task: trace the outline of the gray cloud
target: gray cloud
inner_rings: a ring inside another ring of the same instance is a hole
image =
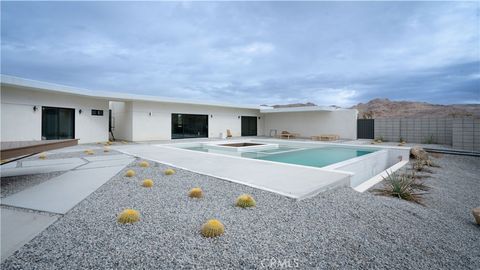
[[[232,2],[41,2],[2,2],[1,19],[1,63],[2,73],[93,89],[186,98],[223,101],[249,104],[299,102],[311,101],[319,104],[347,106],[376,97],[428,101],[438,103],[480,103],[479,34],[479,4],[473,2],[461,3],[435,2],[409,3],[387,2]]]

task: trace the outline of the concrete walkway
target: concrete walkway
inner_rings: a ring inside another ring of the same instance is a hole
[[[116,155],[94,156],[81,158],[71,158],[23,161],[19,168],[16,162],[1,167],[1,176],[12,176],[59,171],[68,171],[63,174],[31,187],[1,199],[1,261],[5,259],[31,240],[59,218],[83,200],[118,173],[127,165],[133,161],[133,157],[122,154]],[[41,213],[28,210],[30,209],[45,212]]]
[[[5,205],[30,209],[53,213],[64,214],[110,179],[119,172],[127,165],[132,162],[135,158],[125,155],[112,156],[108,155],[89,158],[89,162],[84,162],[85,164],[52,179],[7,197],[2,200],[2,205]],[[36,163],[30,166],[36,169],[40,167],[50,168],[47,164],[54,166],[60,166],[53,160],[31,161]],[[20,170],[25,168],[15,168]],[[71,162],[68,166],[72,166]]]
[[[36,213],[25,210],[14,209],[2,207],[1,212],[1,261],[2,261],[11,255],[17,250],[27,243],[58,219],[59,215],[53,215]]]

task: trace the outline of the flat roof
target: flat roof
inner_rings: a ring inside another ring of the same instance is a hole
[[[253,109],[259,110],[261,106],[249,105],[242,105],[205,101],[198,101],[165,97],[122,93],[109,92],[105,91],[93,91],[85,89],[51,83],[28,79],[7,75],[1,74],[0,78],[1,78],[0,82],[2,86],[8,86],[18,88],[25,88],[30,90],[73,95],[78,96],[89,97],[97,99],[106,99],[112,101],[146,101],[150,102],[173,103],[187,104],[207,106],[226,107],[230,108]]]
[[[338,109],[333,107],[323,106],[306,106],[302,107],[293,107],[273,108],[261,108],[260,111],[262,113],[273,113],[292,112],[305,112],[326,111],[330,111],[345,110],[343,109]]]

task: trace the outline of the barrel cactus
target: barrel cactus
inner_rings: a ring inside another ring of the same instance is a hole
[[[192,188],[189,192],[189,197],[192,198],[202,198],[203,196],[203,192],[201,188],[197,187],[196,188]]]
[[[130,177],[136,176],[134,175],[136,174],[135,171],[130,169],[129,171],[128,169],[125,175],[125,176]]]
[[[250,207],[254,207],[256,204],[256,202],[252,196],[247,194],[243,194],[238,197],[236,201],[236,206],[244,208]]]
[[[205,224],[204,223],[201,229],[201,233],[203,236],[208,238],[217,237],[223,234],[225,229],[224,230],[224,226],[219,220],[215,219],[210,219],[212,220],[208,220]]]
[[[168,170],[167,168],[164,172],[165,175],[173,175],[175,172],[176,171],[170,168]]]
[[[154,183],[152,179],[145,179],[144,181],[143,179],[142,186],[145,187],[149,188],[151,187],[155,184]]]
[[[141,167],[145,167],[143,168],[149,167],[149,163],[146,161],[141,161],[141,163],[140,161],[138,165]]]
[[[132,223],[136,222],[140,220],[140,214],[138,211],[131,209],[124,209],[119,215],[117,219],[118,222],[122,224]]]

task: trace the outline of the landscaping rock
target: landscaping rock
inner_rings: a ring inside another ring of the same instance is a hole
[[[476,207],[478,208],[474,208],[472,211],[472,213],[475,219],[477,224],[480,225],[480,207]]]

